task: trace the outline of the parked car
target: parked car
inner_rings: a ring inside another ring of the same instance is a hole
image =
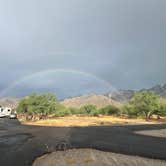
[[[11,118],[9,119],[16,119],[17,118],[17,114],[13,113],[11,113],[9,117]]]

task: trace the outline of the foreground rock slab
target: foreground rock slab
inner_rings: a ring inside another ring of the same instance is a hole
[[[80,166],[126,166],[154,166],[158,165],[159,166],[166,166],[166,161],[157,160],[140,157],[134,156],[125,155],[108,152],[98,151],[100,150],[88,149],[74,149],[72,150],[62,151],[58,151],[48,154],[45,155],[38,158],[34,161],[33,166]]]

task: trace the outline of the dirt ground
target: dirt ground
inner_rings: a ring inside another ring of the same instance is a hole
[[[22,124],[32,125],[45,126],[56,126],[61,127],[66,126],[64,127],[81,126],[98,126],[107,125],[122,124],[120,125],[127,124],[145,124],[164,123],[161,119],[161,121],[152,120],[147,122],[145,119],[131,119],[123,118],[112,116],[103,116],[97,117],[79,116],[68,116],[66,117],[62,117],[51,119],[42,120],[31,122],[33,121],[22,121]]]
[[[119,154],[109,152],[105,152],[97,150],[91,149],[72,149],[74,150],[69,150],[64,152],[60,151],[54,152],[50,154],[45,155],[36,159],[34,163],[33,162],[33,166],[80,166],[158,166],[166,166],[166,161],[157,160],[140,157],[136,156],[132,156]]]

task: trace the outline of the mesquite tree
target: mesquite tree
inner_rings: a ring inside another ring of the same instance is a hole
[[[143,114],[147,120],[149,120],[153,114],[158,114],[160,107],[160,100],[159,96],[157,96],[154,92],[148,91],[144,91],[136,93],[130,102],[130,104],[134,106],[135,110],[138,114]]]

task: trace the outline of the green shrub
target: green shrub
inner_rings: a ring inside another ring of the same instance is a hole
[[[80,113],[81,112],[84,114],[89,114],[90,115],[94,113],[95,111],[96,113],[97,107],[94,105],[85,105],[86,106],[82,106],[80,109]]]
[[[67,108],[70,110],[71,114],[75,115],[78,114],[83,114],[83,111],[81,109],[70,107],[71,108]]]
[[[129,104],[125,104],[127,105],[124,105],[122,109],[122,113],[128,115],[128,117],[132,118],[133,116],[133,118],[138,116],[138,112],[133,105]]]
[[[67,108],[63,108],[65,109],[60,109],[56,111],[54,115],[58,117],[63,117],[69,115],[71,115],[71,113],[69,109]]]
[[[90,114],[92,116],[99,116],[99,114],[100,114],[98,109],[95,109],[91,111]]]
[[[102,108],[100,108],[98,112],[100,113],[98,114],[107,115],[117,115],[121,112],[120,111],[117,107],[110,105],[107,106]]]
[[[160,106],[158,113],[159,116],[166,116],[166,104],[161,103]]]

